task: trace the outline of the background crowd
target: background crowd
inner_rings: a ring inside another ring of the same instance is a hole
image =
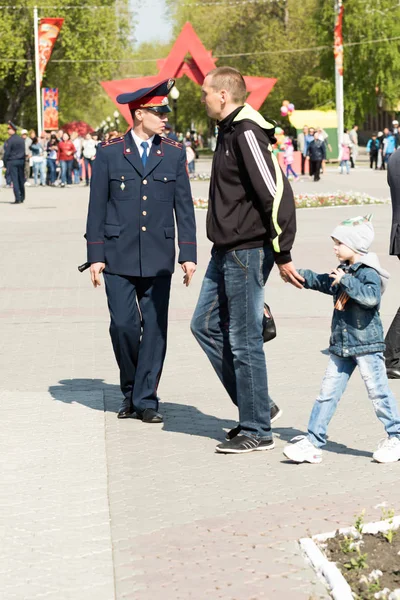
[[[95,158],[97,145],[101,142],[111,140],[123,134],[116,131],[87,133],[84,137],[75,131],[69,133],[61,129],[57,131],[43,132],[38,136],[35,130],[22,129],[19,133],[25,143],[25,164],[24,173],[26,186],[59,186],[63,188],[84,183],[87,187],[90,183],[91,171],[91,163]],[[185,145],[187,155],[189,174],[195,174],[195,160],[199,157],[198,149],[204,147],[202,135],[193,130],[188,131],[185,135],[181,133],[175,133],[171,125],[167,124],[165,135]],[[5,187],[12,187],[11,178],[2,161],[7,144],[7,140],[0,148],[0,186],[4,185],[3,174],[5,175]]]

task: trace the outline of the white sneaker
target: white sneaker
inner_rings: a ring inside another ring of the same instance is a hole
[[[373,456],[374,460],[380,463],[388,463],[395,462],[400,460],[400,438],[393,436],[385,439],[379,444],[378,449],[374,452]]]
[[[306,436],[297,436],[291,440],[292,444],[285,447],[283,452],[286,457],[294,462],[299,463],[307,462],[315,464],[322,462],[322,452],[312,444]]]

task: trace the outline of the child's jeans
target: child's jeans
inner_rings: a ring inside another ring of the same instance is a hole
[[[342,175],[344,171],[344,167],[346,167],[347,174],[351,173],[350,172],[350,161],[348,160],[341,160],[340,165],[341,173]]]
[[[359,356],[345,358],[330,354],[330,360],[322,384],[320,393],[313,407],[308,426],[308,439],[315,447],[320,447],[326,444],[326,433],[328,425],[334,414],[338,403],[346,388],[348,382],[357,365],[368,392],[368,395],[373,404],[376,415],[383,424],[388,435],[400,437],[400,416],[396,401],[388,385],[384,355],[380,352]]]
[[[286,167],[286,176],[288,179],[290,173],[296,178],[298,177],[293,168],[291,164],[288,164]]]

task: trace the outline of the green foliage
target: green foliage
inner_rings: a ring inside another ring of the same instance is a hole
[[[361,513],[359,515],[355,515],[356,518],[354,526],[357,532],[361,535],[362,535],[363,531],[364,521],[365,513],[365,509],[363,509]]]
[[[213,55],[220,58],[216,65],[229,65],[238,68],[243,74],[278,78],[278,82],[260,111],[279,121],[279,108],[283,99],[288,99],[295,104],[297,109],[335,108],[335,79],[333,49],[333,31],[335,19],[334,0],[290,0],[268,3],[236,5],[195,6],[199,0],[167,0],[171,17],[175,23],[174,35],[178,34],[186,20],[190,20],[206,47],[213,50]],[[400,65],[399,41],[382,42],[345,46],[344,59],[345,120],[347,127],[357,121],[361,123],[367,114],[377,112],[377,94],[383,94],[385,109],[394,108],[400,96],[400,81],[397,75]],[[343,31],[345,43],[356,43],[400,36],[400,8],[394,0],[354,0],[345,3]],[[302,51],[290,53],[282,52],[289,49]]]
[[[9,137],[8,132],[8,125],[6,124],[0,124],[0,145],[3,145],[5,141],[7,141]]]
[[[131,56],[130,44],[131,26],[129,19],[128,0],[85,0],[84,9],[66,8],[71,5],[70,0],[53,0],[52,7],[39,12],[39,17],[63,17],[65,20],[46,70],[42,86],[48,87],[58,87],[60,102],[60,121],[78,120],[83,119],[90,122],[101,120],[114,106],[100,87],[100,80],[113,78],[119,74],[121,61]],[[21,10],[4,9],[0,11],[0,65],[0,113],[4,120],[13,119],[29,128],[36,123],[36,106],[34,68],[34,44],[33,7],[37,0],[25,0]],[[8,62],[3,59],[17,60],[26,59],[27,62]],[[116,62],[89,62],[92,60],[112,60]],[[80,62],[55,62],[59,60],[71,60]],[[91,10],[90,6],[102,6]]]
[[[394,529],[393,524],[393,520],[395,513],[396,512],[392,509],[388,509],[382,508],[381,511],[383,520],[387,520],[390,526],[390,527],[387,531],[382,533],[383,537],[391,544],[392,543],[395,536],[398,532],[398,531]]]
[[[349,553],[354,551],[354,542],[353,538],[346,536],[344,536],[344,540],[339,543],[340,548],[343,553]]]
[[[346,563],[345,562],[343,566],[347,569],[350,570],[360,570],[364,569],[368,567],[368,565],[366,562],[368,554],[366,553],[362,554],[359,548],[357,550],[357,557],[350,558],[350,562]]]

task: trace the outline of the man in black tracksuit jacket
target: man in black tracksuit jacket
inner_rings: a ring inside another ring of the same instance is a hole
[[[228,434],[226,442],[217,446],[217,453],[240,453],[274,448],[270,417],[278,418],[280,410],[274,405],[269,406],[267,376],[262,335],[264,287],[275,261],[279,267],[282,279],[300,288],[303,280],[293,266],[290,253],[296,233],[295,205],[292,190],[272,151],[274,126],[244,102],[246,94],[245,82],[239,72],[229,67],[221,67],[208,74],[203,83],[202,92],[208,115],[219,120],[219,132],[212,170],[207,221],[207,236],[214,244],[210,261],[191,325],[191,329],[239,412],[239,425]]]

